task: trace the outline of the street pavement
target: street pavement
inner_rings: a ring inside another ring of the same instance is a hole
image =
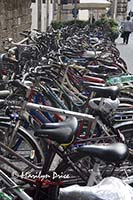
[[[119,37],[116,41],[116,45],[120,52],[121,57],[126,61],[128,67],[128,71],[131,73],[133,73],[133,31],[130,35],[129,43],[126,45],[127,44],[122,44],[123,42],[122,38]],[[128,12],[127,12],[128,14],[131,9],[133,12],[133,0],[130,0],[128,3]]]
[[[123,39],[119,37],[116,41],[116,45],[120,52],[120,55],[122,59],[123,57],[124,61],[126,61],[128,67],[128,71],[133,74],[133,33],[131,33],[130,37],[129,42],[126,46],[126,44],[123,44]]]

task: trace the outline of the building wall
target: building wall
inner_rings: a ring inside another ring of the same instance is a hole
[[[63,21],[69,21],[74,20],[73,14],[72,13],[72,9],[75,8],[75,0],[61,0],[61,5],[60,3],[56,3],[56,7],[57,7],[55,14],[57,16],[53,17],[56,19],[54,20]],[[79,3],[79,0],[76,0],[77,3]],[[72,8],[70,8],[68,10],[68,6]],[[78,19],[78,14],[77,17]]]
[[[6,38],[12,37],[15,41],[18,41],[22,39],[22,36],[18,33],[24,30],[29,30],[31,27],[31,10],[30,5],[31,7],[31,1],[29,0],[0,0],[0,49],[1,49],[3,41]]]
[[[49,3],[48,5],[47,2],[42,4],[42,20],[40,21],[42,21],[41,25],[41,29],[42,31],[46,31],[47,30],[47,26],[49,26],[50,25],[52,20],[53,20],[53,5],[49,0],[48,4]]]
[[[32,14],[32,22],[31,29],[37,29],[38,28],[37,19],[38,19],[37,16],[38,15],[37,4],[36,2],[35,2],[31,4]]]
[[[74,20],[75,18],[75,16],[73,16],[74,12],[75,9],[79,11],[77,14],[77,19],[86,20],[91,19],[93,15],[96,18],[94,19],[99,19],[99,18],[103,13],[106,14],[107,12],[106,7],[104,7],[100,9],[99,6],[95,8],[94,9],[94,5],[90,6],[90,3],[94,4],[92,2],[85,0],[61,0],[61,4],[62,2],[61,6],[59,6],[60,4],[57,4],[58,7],[57,12],[57,20],[59,21],[63,21]],[[97,4],[100,4],[99,1],[100,0],[97,0]],[[59,14],[60,12],[60,16]],[[78,8],[80,9],[77,9]]]
[[[126,0],[117,0],[117,18],[120,19],[118,18],[123,19],[127,16],[127,9],[128,1]]]
[[[127,15],[127,10],[128,0],[110,0],[111,4],[112,2],[111,11],[113,17],[114,15],[115,14],[115,19],[116,17],[117,21],[120,21],[124,19]],[[113,12],[117,12],[115,13]]]
[[[108,11],[110,17],[111,15],[113,18],[121,21],[122,20],[127,16],[127,10],[128,0],[106,0],[109,1],[111,3],[111,7]],[[71,11],[75,4],[75,1],[78,3],[78,2],[83,3],[83,2],[87,2],[87,0],[65,0],[61,0],[61,8],[60,10],[60,6],[57,10],[57,20],[63,21],[72,20],[73,18],[72,13]],[[107,13],[107,10],[98,10],[98,12],[95,11],[90,9],[90,11],[86,10],[80,10],[79,13],[79,19],[84,19],[84,20],[88,19],[91,15],[94,15],[97,20],[101,15],[103,13]],[[67,5],[71,5],[71,9],[69,13],[66,12],[66,6],[69,6]],[[59,15],[58,13],[61,13],[59,17],[58,15]]]
[[[47,27],[48,26],[50,25],[52,20],[53,20],[53,4],[52,0],[46,0],[42,2],[42,0],[41,3],[39,11],[38,8],[38,3],[40,0],[35,0],[34,3],[33,2],[31,6],[32,10],[32,24],[31,29],[39,29],[41,28],[41,31],[46,31]],[[40,19],[38,19],[38,14],[40,15]],[[41,27],[40,28],[39,26],[39,22],[40,24]],[[40,22],[41,19],[41,24]],[[38,13],[39,12],[41,13]]]

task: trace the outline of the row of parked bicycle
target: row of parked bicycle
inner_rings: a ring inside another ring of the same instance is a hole
[[[103,178],[113,176],[121,179],[131,185],[133,181],[132,176],[132,163],[133,141],[132,137],[133,125],[133,109],[132,89],[133,75],[129,73],[125,62],[120,56],[120,52],[107,36],[105,32],[98,28],[91,30],[87,27],[81,29],[75,26],[62,28],[56,31],[52,29],[45,33],[36,30],[20,33],[25,37],[22,44],[22,42],[15,43],[10,37],[5,42],[7,52],[0,55],[0,152],[0,193],[1,199],[46,200],[56,200],[60,198],[58,195],[61,188],[75,184],[92,186],[98,184]]]

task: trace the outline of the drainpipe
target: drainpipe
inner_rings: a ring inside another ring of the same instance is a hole
[[[61,23],[62,20],[62,16],[61,18],[62,12],[61,13],[62,6],[61,8],[62,4],[61,6],[61,0],[59,0],[58,8],[59,10],[59,17],[58,19]]]
[[[77,0],[75,0],[74,8],[75,10],[74,22],[76,25],[77,17],[77,12],[76,14],[77,10]]]
[[[46,3],[46,31],[49,25],[49,0],[47,0]]]
[[[42,5],[41,7],[42,1],[41,0],[37,0],[37,29],[41,31],[41,9]]]
[[[52,1],[53,9],[52,20],[56,19],[55,18],[55,14],[56,6],[56,1],[54,1],[56,0]]]
[[[116,19],[117,13],[117,6],[118,0],[114,0],[113,3],[113,19]]]

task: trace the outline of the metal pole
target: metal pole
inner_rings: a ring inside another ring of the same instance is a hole
[[[117,6],[118,0],[114,0],[113,4],[114,2],[113,9],[113,18],[116,19],[117,13]]]
[[[37,0],[37,29],[41,31],[41,9],[42,5],[41,7],[42,1],[41,0]]]
[[[77,0],[75,0],[74,8],[75,10],[74,22],[76,25],[77,17],[77,13],[76,15],[77,9]]]
[[[55,0],[53,0],[53,4],[52,2],[53,8],[53,14],[52,18],[54,21],[55,17],[56,4]]]
[[[49,0],[47,0],[46,3],[46,31],[49,25]]]
[[[61,23],[61,13],[62,15],[61,10],[61,0],[59,0],[59,5],[58,3],[59,9],[59,20]]]

